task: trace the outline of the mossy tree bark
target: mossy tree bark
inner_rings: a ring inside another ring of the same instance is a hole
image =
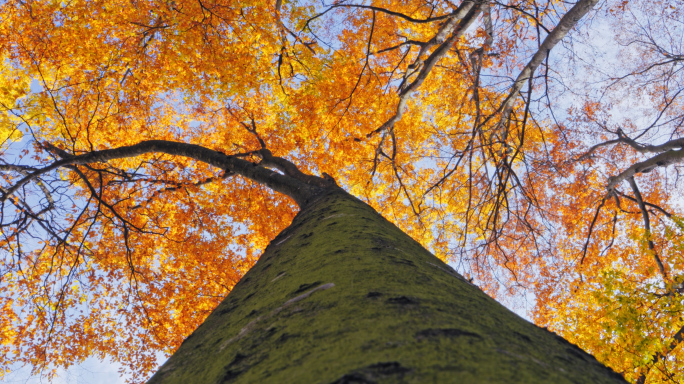
[[[149,383],[504,383],[625,383],[622,377],[599,363],[590,355],[556,335],[524,320],[490,298],[364,203],[338,189],[326,193],[301,211],[290,226],[272,241],[257,264],[249,271],[226,298],[152,378]]]

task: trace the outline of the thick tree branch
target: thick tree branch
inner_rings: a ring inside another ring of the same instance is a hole
[[[273,156],[270,150],[263,148],[257,152],[262,158],[261,162],[258,164],[267,167],[273,167],[283,172],[288,176],[307,184],[317,186],[321,188],[325,188],[338,187],[334,179],[325,173],[323,178],[306,174],[300,171],[296,165],[288,160],[280,157]]]
[[[503,113],[500,122],[500,126],[505,126],[510,116],[519,92],[527,81],[531,78],[537,68],[546,58],[552,48],[564,38],[571,29],[575,27],[579,20],[587,14],[598,2],[598,0],[580,0],[562,17],[558,24],[546,37],[539,47],[538,51],[534,54],[532,58],[518,76],[513,85],[508,96],[502,104],[499,109]]]
[[[452,47],[456,40],[461,37],[477,18],[482,8],[482,2],[477,2],[465,1],[453,13],[450,17],[449,21],[444,24],[433,38],[422,46],[417,58],[408,68],[403,80],[399,88],[399,102],[398,102],[395,115],[388,120],[378,128],[367,135],[368,137],[393,127],[395,123],[401,120],[405,107],[412,93],[417,90],[427,77],[434,66]],[[436,44],[440,45],[424,60],[420,57]],[[416,73],[417,74],[414,79],[409,82],[409,78]]]
[[[89,152],[81,155],[70,155],[47,166],[30,173],[4,192],[0,198],[0,201],[4,201],[28,182],[44,174],[69,165],[96,163],[102,163],[112,160],[133,157],[150,153],[160,153],[191,158],[241,176],[266,186],[277,192],[282,193],[292,198],[301,207],[307,205],[321,190],[321,186],[309,184],[299,179],[273,171],[263,166],[204,147],[198,145],[160,140],[147,140],[134,145],[98,151]],[[309,176],[321,180],[323,184],[330,185],[325,179]]]
[[[637,151],[641,153],[659,153],[671,150],[681,149],[684,148],[684,139],[682,138],[668,141],[664,143],[659,145],[655,145],[641,144],[632,139],[624,134],[622,130],[618,128],[617,133],[619,138],[615,140],[627,144]]]
[[[599,143],[591,147],[588,151],[578,158],[578,161],[584,160],[592,155],[597,150],[602,147],[623,143],[628,145],[638,152],[641,153],[660,153],[672,150],[676,150],[684,148],[684,138],[670,140],[662,144],[656,145],[642,144],[627,136],[624,133],[619,127],[617,131],[618,138]]]
[[[610,191],[614,190],[617,185],[638,173],[647,173],[658,167],[664,167],[673,164],[684,162],[684,149],[679,150],[672,150],[665,152],[643,161],[634,164],[619,174],[608,179],[608,183],[606,188]]]

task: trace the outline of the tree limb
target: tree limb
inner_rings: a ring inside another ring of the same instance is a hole
[[[449,21],[444,24],[433,38],[422,46],[417,58],[407,69],[407,72],[399,88],[399,101],[397,105],[395,114],[388,120],[378,128],[365,136],[370,137],[378,133],[393,127],[396,122],[400,121],[407,103],[411,95],[424,81],[434,66],[451,48],[456,40],[461,37],[477,18],[482,9],[482,1],[476,2],[464,1],[458,9],[454,11],[450,17]],[[421,59],[421,55],[436,44],[441,44],[424,60]],[[409,77],[417,72],[416,77],[409,83]],[[447,39],[450,32],[452,34]]]
[[[645,206],[642,196],[635,181],[633,177],[627,178],[635,196],[638,204],[641,211],[644,223],[649,249],[652,251],[660,272],[664,279],[667,280],[667,274],[664,266],[656,250],[653,242],[651,239],[651,229],[649,216],[648,211]]]
[[[535,54],[515,80],[508,96],[499,108],[502,112],[502,116],[500,122],[500,127],[505,126],[510,116],[519,92],[523,86],[533,75],[538,66],[544,61],[552,48],[564,38],[571,29],[575,27],[579,20],[587,14],[598,2],[598,0],[579,0],[561,19],[558,24],[546,37]]]
[[[608,183],[606,188],[610,191],[614,190],[617,185],[638,173],[647,173],[658,167],[662,167],[677,163],[680,163],[684,161],[684,149],[679,150],[672,150],[661,153],[648,159],[634,164],[622,172],[615,176],[608,178]]]
[[[684,325],[675,334],[672,338],[663,352],[659,352],[653,356],[653,363],[646,368],[646,372],[642,373],[637,380],[635,384],[644,384],[647,376],[650,369],[662,359],[666,357],[669,352],[670,352],[680,344],[684,341]]]
[[[619,127],[617,131],[618,137],[617,141],[622,142],[627,144],[633,148],[637,151],[641,153],[659,153],[664,152],[670,150],[680,149],[684,148],[684,138],[675,139],[659,145],[655,145],[641,144],[632,139],[624,134],[622,130]]]
[[[102,163],[112,160],[133,157],[150,153],[160,153],[191,158],[244,177],[291,197],[301,208],[306,205],[322,190],[319,185],[313,185],[288,175],[284,175],[273,171],[263,166],[198,145],[162,140],[147,140],[134,145],[85,153],[80,155],[69,155],[29,174],[20,180],[14,185],[3,192],[0,201],[4,201],[28,182],[44,174],[69,165],[96,163]],[[320,179],[322,184],[331,185],[326,179],[310,176],[308,177]],[[271,161],[286,160],[274,157]]]

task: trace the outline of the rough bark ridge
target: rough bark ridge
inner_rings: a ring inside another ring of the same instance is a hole
[[[243,278],[221,304],[151,379],[149,383],[546,383],[625,383],[622,377],[600,364],[590,355],[556,335],[525,321],[490,298],[361,201],[341,191],[331,191],[301,211],[291,225],[272,241],[257,264]]]

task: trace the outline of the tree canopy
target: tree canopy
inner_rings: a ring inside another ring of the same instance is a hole
[[[108,357],[125,365],[141,381],[156,367],[156,352],[170,353],[196,328],[253,264],[270,239],[288,225],[307,196],[283,179],[304,180],[310,185],[338,185],[364,200],[491,295],[505,302],[528,292],[535,298],[531,314],[537,324],[550,327],[635,383],[684,381],[682,213],[678,168],[684,155],[682,94],[684,56],[682,1],[437,1],[303,1],[15,0],[0,4],[0,132],[2,136],[0,238],[0,370],[22,363],[45,375],[90,356]]]

